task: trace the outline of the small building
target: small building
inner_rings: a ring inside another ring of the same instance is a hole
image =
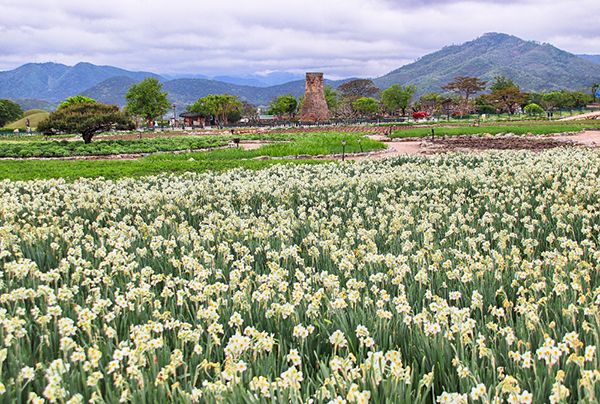
[[[184,112],[179,115],[179,116],[184,119],[184,123],[183,121],[184,126],[201,127],[205,125],[205,122],[206,118],[203,114],[188,112]]]

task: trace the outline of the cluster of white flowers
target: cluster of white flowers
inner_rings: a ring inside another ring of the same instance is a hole
[[[594,392],[600,377],[596,352],[600,291],[596,275],[600,261],[596,235],[600,232],[600,156],[591,150],[557,150],[545,153],[492,153],[475,156],[412,157],[347,164],[276,166],[256,173],[237,169],[218,174],[192,174],[111,181],[96,179],[0,182],[0,397],[15,401],[20,388],[32,402],[80,402],[166,400],[165,392],[191,402],[222,401],[243,387],[260,400],[283,394],[317,402],[358,403],[373,401],[373,389],[409,389],[415,398],[431,388],[439,403],[494,402],[501,400],[522,404],[580,398],[579,391]],[[551,378],[546,398],[536,391],[535,377]],[[441,372],[457,385],[457,391],[445,392],[451,387],[433,376]],[[560,376],[571,367],[579,369],[565,378]]]

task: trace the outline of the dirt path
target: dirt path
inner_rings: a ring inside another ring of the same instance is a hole
[[[600,119],[600,111],[593,111],[595,112],[591,112],[578,115],[570,117],[559,119],[561,121],[572,121],[577,120],[596,119]]]
[[[388,157],[403,154],[411,154],[409,155],[419,154],[421,149],[421,140],[407,141],[390,141],[389,137],[382,135],[379,134],[375,135],[366,136],[374,140],[382,141],[388,148],[389,152],[385,153],[381,153],[374,156],[375,158]],[[369,156],[365,157],[368,158]]]
[[[556,139],[570,139],[576,142],[582,143],[582,144],[590,146],[600,145],[600,130],[590,130],[588,131],[584,131],[578,134],[570,136],[563,136],[553,137]]]

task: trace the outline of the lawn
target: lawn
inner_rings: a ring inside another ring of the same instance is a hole
[[[279,157],[291,157],[303,154],[312,156],[342,153],[343,149],[342,141],[346,141],[345,153],[354,153],[362,151],[358,139],[361,135],[351,134],[326,133],[305,135],[297,134],[294,142],[268,144],[258,149],[249,150],[233,147],[201,152],[169,153],[158,153],[145,157],[129,160],[52,160],[34,159],[0,160],[0,179],[24,180],[58,178],[73,179],[81,177],[88,178],[102,177],[108,179],[116,179],[126,177],[138,178],[147,175],[166,173],[180,174],[188,172],[222,171],[237,167],[252,169],[260,169],[273,165],[274,161],[258,161],[253,159],[260,156]],[[193,137],[144,139],[133,141],[112,141],[105,146],[103,142],[92,142],[93,150],[110,154],[123,148],[150,151],[158,148],[171,149],[184,146],[189,147],[198,147],[219,144],[227,144],[228,136],[213,137],[209,136]],[[64,140],[57,142],[39,142],[38,144],[50,143],[58,148],[52,153],[59,153],[64,150],[77,150],[83,143],[78,144]],[[384,143],[361,137],[363,151],[379,150],[385,148]],[[35,143],[31,148],[41,150]]]

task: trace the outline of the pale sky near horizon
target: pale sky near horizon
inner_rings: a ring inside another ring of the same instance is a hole
[[[491,0],[469,1],[443,0],[220,0],[173,0],[169,2],[153,0],[3,0],[0,4],[0,71],[10,70],[26,63],[53,62],[72,65],[82,61],[100,65],[109,65],[133,71],[147,71],[159,74],[201,74],[206,76],[256,74],[281,71],[303,74],[307,71],[323,71],[326,78],[377,77],[448,45],[458,44],[473,40],[487,32],[503,32],[523,39],[549,43],[574,54],[600,54],[600,0]]]

